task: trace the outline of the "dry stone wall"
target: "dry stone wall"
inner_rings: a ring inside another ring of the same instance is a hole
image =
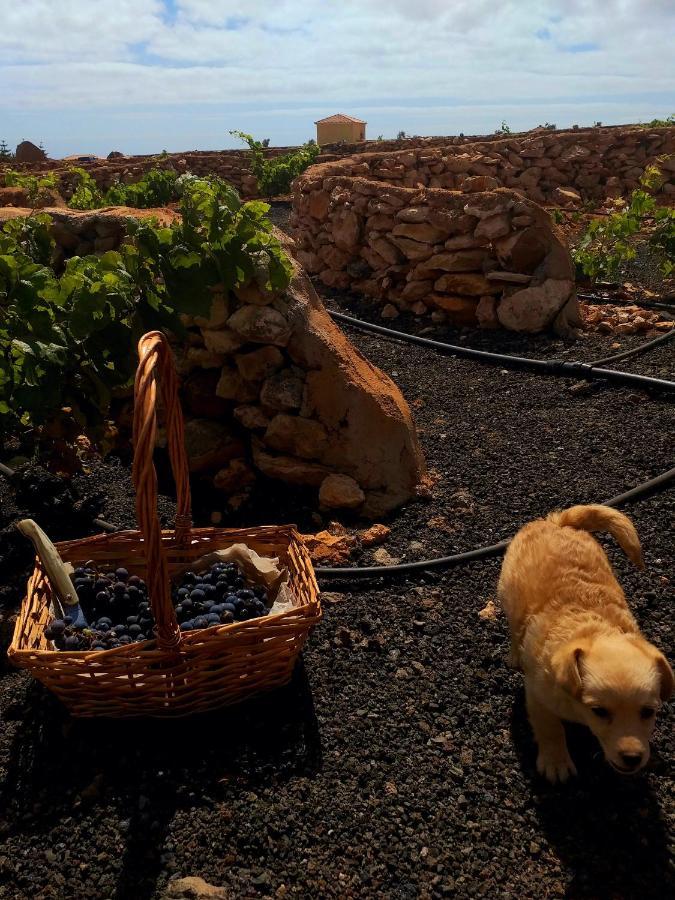
[[[481,139],[451,138],[416,139],[412,141],[350,145],[355,158],[343,160],[335,174],[356,175],[409,187],[432,187],[463,191],[465,182],[479,176],[494,179],[488,185],[513,188],[536,202],[561,206],[579,199],[594,200],[624,196],[637,187],[645,168],[665,156],[663,181],[659,191],[664,195],[675,195],[675,127],[645,128],[635,126],[563,131],[537,130],[520,135],[507,136],[493,135]]]
[[[211,311],[206,318],[184,317],[185,339],[171,338],[182,385],[182,399],[186,417],[186,445],[193,474],[210,482],[221,496],[241,498],[260,474],[315,491],[316,500],[327,509],[351,510],[367,517],[378,517],[410,499],[424,478],[425,465],[409,407],[394,382],[360,355],[327,314],[306,275],[296,262],[292,281],[286,293],[265,292],[253,284],[227,293],[214,284]],[[169,225],[179,215],[171,210],[112,209],[83,212],[57,208],[45,210],[54,218],[52,231],[60,258],[83,252],[103,252],[114,248],[124,239],[130,218],[152,216]],[[121,399],[117,419],[121,427],[131,424],[132,400]],[[0,221],[30,213],[30,209],[0,209]],[[277,230],[275,235],[292,255],[293,241]]]
[[[535,332],[553,326],[563,333],[580,323],[575,292],[572,260],[546,212],[540,207],[508,189],[467,193],[430,188],[417,189],[385,185],[365,178],[325,175],[317,166],[295,182],[294,219],[300,263],[329,287],[353,290],[386,304],[382,316],[394,318],[401,309],[420,315],[430,312],[436,321]]]
[[[564,332],[580,324],[572,262],[565,242],[541,204],[578,205],[585,199],[621,196],[636,188],[646,166],[658,160],[663,176],[657,191],[665,203],[675,191],[675,128],[631,128],[560,132],[542,130],[522,136],[438,145],[426,143],[393,152],[365,153],[311,167],[294,184],[292,224],[302,265],[328,287],[355,290],[384,304],[383,317],[395,317],[401,309],[421,315],[429,311],[436,320],[533,332],[552,327]]]
[[[125,157],[121,155],[108,159],[103,159],[86,162],[68,161],[43,161],[17,165],[12,162],[0,165],[0,178],[3,168],[13,168],[36,174],[55,172],[59,177],[61,195],[66,201],[71,197],[76,185],[76,176],[71,172],[74,167],[85,169],[103,191],[117,182],[131,183],[140,179],[144,173],[155,168],[171,168],[181,173],[189,172],[198,176],[216,175],[231,183],[246,200],[258,196],[257,181],[250,168],[250,152],[246,150],[216,152],[196,151],[158,156],[143,156]],[[280,147],[264,150],[265,155],[272,158],[286,153],[293,148]],[[346,156],[346,152],[320,156],[320,161]]]

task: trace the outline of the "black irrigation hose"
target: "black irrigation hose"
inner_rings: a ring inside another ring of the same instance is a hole
[[[659,336],[636,347],[596,360],[591,363],[592,366],[597,366],[638,355],[651,349],[655,346],[665,343],[675,337],[675,326]]]
[[[399,575],[424,570],[443,569],[469,562],[500,556],[511,542],[507,539],[496,544],[439,558],[387,566],[331,568],[318,567],[314,570],[317,577],[328,579],[360,579]],[[663,489],[671,482],[675,480],[675,467],[638,486],[606,501],[604,505],[611,506],[620,506],[644,497],[649,493]]]
[[[356,328],[432,348],[438,351],[487,363],[512,368],[527,369],[545,374],[589,380],[598,379],[614,382],[638,388],[655,388],[675,393],[675,382],[657,378],[597,367],[596,363],[583,363],[576,361],[534,359],[479,350],[446,343],[402,332],[371,323],[334,311],[329,312],[334,319]]]
[[[641,386],[653,386],[675,391],[675,382],[611,370],[596,368],[599,364],[644,352],[672,337],[675,332],[671,331],[638,347],[588,364],[558,360],[540,360],[482,351],[432,340],[379,326],[331,310],[332,317],[362,330],[370,331],[468,358],[473,358],[490,363],[534,370],[556,375],[586,378],[599,378]],[[431,569],[441,569],[467,562],[485,559],[501,555],[509,544],[509,540],[504,540],[496,544],[444,557],[388,566],[330,568],[326,567],[315,567],[316,577],[332,579],[381,577]],[[605,502],[609,506],[619,506],[643,497],[653,491],[663,488],[675,479],[675,467],[634,488]],[[100,518],[92,519],[94,525],[109,533],[122,530]],[[0,473],[9,478],[13,477],[15,471],[0,462]]]
[[[660,309],[675,314],[675,304],[667,303],[659,301],[645,300],[641,301],[637,300],[631,300],[596,294],[577,291],[577,298],[601,304],[626,305],[635,305],[647,309]]]

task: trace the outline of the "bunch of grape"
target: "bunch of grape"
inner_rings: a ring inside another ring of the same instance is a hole
[[[247,587],[245,577],[235,562],[215,562],[206,573],[199,574],[189,571],[183,574],[179,584],[174,587],[172,597],[178,622],[182,631],[196,630],[218,624],[225,624],[265,616],[268,611],[269,601],[266,590],[261,584]]]
[[[75,568],[73,582],[88,625],[79,625],[69,616],[52,620],[45,630],[45,635],[60,650],[107,650],[154,638],[155,623],[148,597],[147,586],[144,580],[121,567],[114,571],[98,572],[90,566]],[[183,573],[178,584],[172,585],[172,599],[181,631],[190,631],[265,616],[268,611],[269,601],[265,587],[258,585],[247,587],[244,575],[236,564],[217,562],[201,575],[191,571]]]
[[[58,650],[93,650],[112,649],[132,643],[144,641],[153,636],[154,620],[148,597],[146,583],[139,577],[131,574],[124,568],[119,568],[115,571],[99,573],[91,567],[80,567],[74,570],[73,582],[88,625],[78,626],[69,616],[53,620],[45,631],[45,636],[54,642]]]

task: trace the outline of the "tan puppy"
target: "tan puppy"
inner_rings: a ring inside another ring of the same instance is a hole
[[[527,709],[538,747],[537,769],[551,781],[564,781],[576,771],[567,748],[562,720],[586,724],[598,739],[608,762],[621,773],[636,773],[649,759],[649,743],[657,710],[673,691],[673,673],[663,654],[642,637],[603,549],[587,531],[609,532],[636,566],[643,567],[639,538],[631,521],[617,510],[601,505],[588,505],[553,513],[522,528],[510,543],[503,562],[498,591],[510,624],[513,664],[524,671]]]

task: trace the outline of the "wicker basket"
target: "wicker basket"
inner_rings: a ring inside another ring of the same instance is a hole
[[[140,531],[126,531],[57,544],[63,559],[77,565],[91,560],[105,569],[122,566],[145,579],[156,624],[156,639],[104,651],[53,651],[43,632],[51,617],[52,588],[38,559],[31,577],[8,654],[14,665],[27,669],[62,700],[74,716],[182,716],[241,701],[251,695],[287,683],[309,632],[322,616],[318,589],[308,553],[293,526],[268,526],[245,529],[192,529],[188,466],[184,447],[182,415],[178,398],[178,382],[169,345],[161,332],[152,332],[141,338],[135,388],[133,479],[136,491],[136,511]],[[278,614],[181,634],[170,597],[170,578],[193,560],[241,541],[263,556],[276,556],[287,569],[294,607]],[[157,369],[160,374],[170,458],[177,488],[177,511],[174,530],[162,532],[157,516],[157,480],[153,462],[156,431]]]

